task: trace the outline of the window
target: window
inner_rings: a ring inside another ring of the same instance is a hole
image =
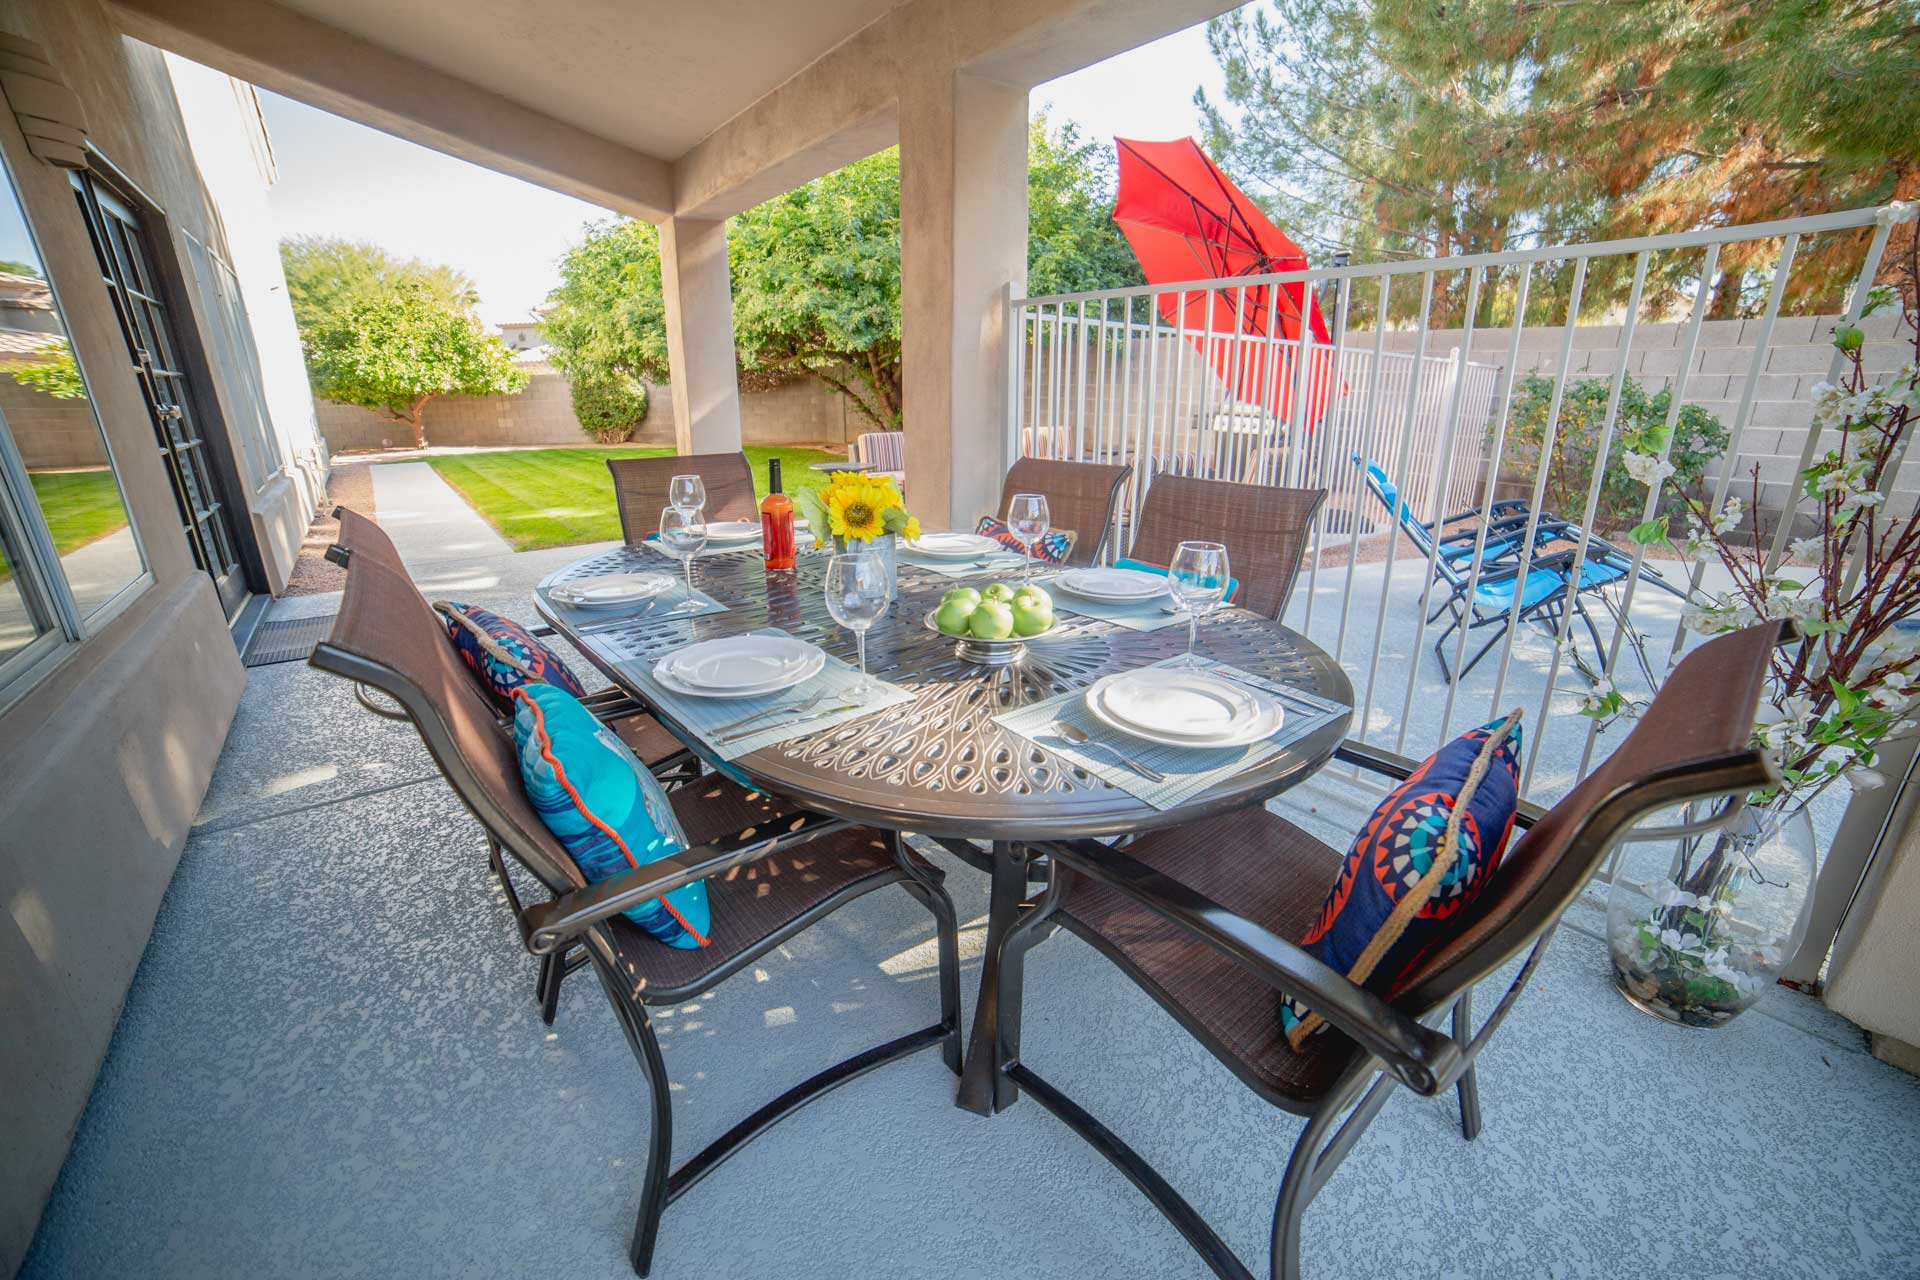
[[[7,189],[0,197],[0,699],[13,689],[49,655],[98,628],[148,581],[143,552],[131,523],[108,444],[96,418],[53,291],[9,173]]]

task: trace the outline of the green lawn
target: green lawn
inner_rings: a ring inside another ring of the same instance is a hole
[[[674,454],[670,448],[615,447],[611,448],[578,447],[437,456],[426,461],[452,487],[518,551],[619,539],[622,535],[606,459],[610,457],[660,457]],[[840,455],[809,449],[749,447],[744,450],[753,469],[758,494],[767,493],[767,460],[782,459],[784,491],[823,487],[827,476],[807,470],[810,463],[834,459]]]
[[[59,554],[64,555],[127,525],[127,516],[113,472],[105,468],[97,470],[32,472],[28,477]],[[0,581],[10,576],[11,567],[0,553]]]

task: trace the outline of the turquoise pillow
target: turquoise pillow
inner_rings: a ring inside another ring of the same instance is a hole
[[[1115,567],[1166,576],[1170,573],[1169,566],[1156,564],[1125,557],[1120,557],[1115,563]],[[1237,578],[1229,577],[1224,599],[1228,603],[1233,603],[1239,592],[1240,584]]]
[[[541,820],[563,845],[588,881],[597,883],[688,847],[688,840],[661,785],[623,743],[570,693],[546,684],[526,684],[514,690],[514,737],[526,795]],[[627,910],[624,914],[660,941],[683,950],[708,945],[710,914],[705,882],[696,882]]]

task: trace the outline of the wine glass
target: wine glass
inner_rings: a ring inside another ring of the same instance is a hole
[[[1189,623],[1189,642],[1186,658],[1187,665],[1196,664],[1195,650],[1198,618],[1213,609],[1225,596],[1229,579],[1228,552],[1223,544],[1204,541],[1184,541],[1179,544],[1169,569],[1168,582],[1176,601],[1187,612]]]
[[[697,514],[704,510],[706,495],[702,477],[696,474],[673,475],[670,482],[669,497],[671,505],[677,510],[690,514]]]
[[[865,697],[874,687],[866,673],[866,633],[886,610],[890,597],[890,588],[884,562],[878,553],[867,551],[834,555],[828,565],[825,580],[825,598],[829,612],[837,623],[854,631],[857,639],[861,678],[860,693]]]
[[[685,571],[688,596],[692,598],[694,590],[691,578],[691,560],[707,543],[707,531],[703,513],[698,510],[688,511],[676,506],[670,506],[662,510],[659,531],[660,548],[674,558],[681,560]]]
[[[1024,493],[1013,495],[1008,508],[1007,528],[1026,550],[1026,562],[1023,568],[1023,585],[1030,580],[1033,548],[1049,529],[1050,515],[1046,496],[1039,494]]]

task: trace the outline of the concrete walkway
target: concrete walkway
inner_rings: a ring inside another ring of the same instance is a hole
[[[425,462],[381,464],[371,468],[378,521],[408,563],[512,555],[513,548]]]

